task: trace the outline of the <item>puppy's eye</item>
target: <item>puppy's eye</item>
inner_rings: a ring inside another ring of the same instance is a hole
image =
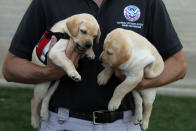
[[[83,34],[86,34],[88,32],[86,30],[82,30],[81,28],[80,32]]]
[[[113,53],[112,51],[107,50],[107,54],[110,55],[114,54]]]

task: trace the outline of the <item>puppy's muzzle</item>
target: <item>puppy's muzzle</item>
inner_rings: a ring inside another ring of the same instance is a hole
[[[92,44],[89,42],[85,43],[83,43],[82,46],[78,43],[76,43],[76,50],[80,53],[84,53],[84,52],[92,47]]]

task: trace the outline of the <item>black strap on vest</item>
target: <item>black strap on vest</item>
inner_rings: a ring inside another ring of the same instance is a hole
[[[52,37],[53,34],[57,39],[57,41],[61,39],[69,39],[70,37],[67,33],[55,32],[49,31],[48,30],[46,34],[45,32],[46,38],[48,38],[48,39]]]

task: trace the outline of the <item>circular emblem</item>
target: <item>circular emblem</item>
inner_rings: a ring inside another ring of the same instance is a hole
[[[137,6],[131,5],[126,7],[125,7],[124,11],[124,15],[127,20],[133,22],[137,21],[140,17],[140,13],[141,14],[140,10]]]

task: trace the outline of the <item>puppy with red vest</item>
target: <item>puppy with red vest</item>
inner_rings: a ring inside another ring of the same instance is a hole
[[[101,34],[99,26],[96,20],[92,15],[83,13],[83,14],[74,15],[64,20],[57,22],[50,30],[45,32],[37,46],[34,49],[32,56],[32,62],[36,64],[41,66],[45,66],[47,61],[47,53],[52,62],[64,70],[70,78],[71,78],[75,81],[79,81],[81,80],[81,76],[80,75],[76,70],[74,65],[71,60],[67,57],[66,56],[65,52],[69,39],[71,37],[76,45],[76,47],[77,51],[91,59],[95,59],[95,55],[92,48],[94,39],[96,39],[96,40],[98,44],[99,40]],[[37,112],[38,106],[42,100],[41,113],[40,113],[42,120],[48,120],[49,115],[48,108],[49,102],[52,95],[56,89],[59,83],[59,81],[54,82],[56,83],[51,84],[51,82],[48,82],[37,84],[34,89],[34,96],[31,101],[31,123],[34,128],[38,128],[39,126],[40,121],[39,116]],[[51,39],[52,35],[56,36],[58,41],[57,42],[50,50],[50,52],[49,53],[49,48],[51,43]]]
[[[113,95],[110,101],[108,106],[108,110],[113,111],[118,109],[120,105],[122,100],[127,93],[132,92],[134,98],[135,108],[134,120],[133,120],[135,124],[141,124],[144,131],[148,128],[149,120],[151,113],[152,109],[152,105],[155,99],[156,95],[156,88],[153,88],[141,90],[134,90],[135,87],[141,82],[142,78],[154,78],[160,75],[164,68],[164,63],[162,58],[156,49],[147,39],[136,33],[132,31],[119,28],[110,32],[107,36],[104,42],[103,52],[101,53],[100,58],[103,62],[104,67],[105,67],[103,71],[99,73],[97,81],[99,85],[104,85],[107,83],[114,71],[114,69],[119,69],[125,72],[126,78],[122,83],[115,88]],[[141,107],[143,103],[144,107]]]

